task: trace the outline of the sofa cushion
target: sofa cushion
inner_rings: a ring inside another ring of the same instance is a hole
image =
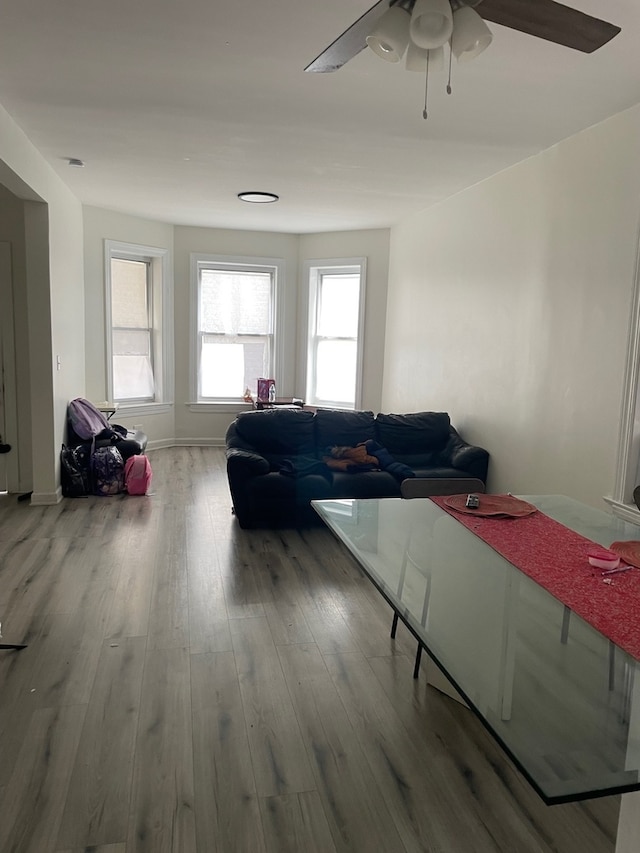
[[[393,455],[404,460],[408,457],[436,452],[444,448],[448,440],[450,427],[450,419],[448,413],[440,412],[421,412],[404,414],[378,414],[376,418],[377,438],[380,444],[384,447]]]
[[[282,504],[291,506],[296,505],[308,505],[311,500],[332,498],[333,494],[332,485],[325,477],[313,474],[296,479],[284,476],[278,473],[272,472],[267,475],[255,478],[250,485],[252,499],[259,510],[260,514],[268,515],[282,509]]]
[[[297,455],[313,454],[315,449],[314,412],[297,409],[274,409],[246,412],[239,414],[236,420],[236,433],[258,452],[266,454]]]
[[[330,497],[338,499],[353,499],[395,497],[400,497],[400,482],[391,474],[385,471],[372,471],[352,474],[346,473],[334,473],[333,480],[333,486]]]
[[[398,452],[392,455],[396,462],[409,466],[414,472],[420,469],[430,468],[439,465],[441,457],[441,452],[406,454]]]
[[[324,452],[327,448],[335,446],[349,446],[353,447],[360,443],[370,439],[375,439],[375,422],[373,412],[369,411],[347,411],[319,409],[316,413],[316,425],[317,445],[320,452]]]

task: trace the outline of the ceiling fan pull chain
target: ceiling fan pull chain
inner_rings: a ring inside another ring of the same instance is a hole
[[[450,50],[449,55],[449,59],[448,80],[446,90],[449,95],[452,93],[451,81],[452,65],[452,57],[451,42],[449,42],[449,46]]]
[[[423,118],[425,121],[428,117],[427,107],[428,89],[429,67],[429,52],[427,52],[426,64],[425,79],[425,88],[424,101]]]

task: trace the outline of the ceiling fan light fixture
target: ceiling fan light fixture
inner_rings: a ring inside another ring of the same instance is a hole
[[[427,68],[427,60],[428,58],[429,71],[440,71],[444,66],[444,47],[427,50],[419,47],[410,41],[407,51],[405,65],[407,71],[418,72],[425,72]]]
[[[396,4],[390,8],[381,16],[373,30],[366,38],[367,45],[377,56],[389,62],[398,62],[404,54],[409,40],[410,13]]]
[[[423,49],[434,49],[442,46],[450,39],[453,28],[453,14],[449,0],[416,0],[411,16],[410,25],[410,40]]]
[[[453,12],[453,30],[451,38],[451,49],[458,62],[468,61],[476,57],[488,47],[492,40],[492,34],[482,17],[472,8],[468,6],[461,6]]]

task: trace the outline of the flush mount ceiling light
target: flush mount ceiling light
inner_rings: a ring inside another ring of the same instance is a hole
[[[485,21],[490,21],[526,34],[586,53],[591,53],[606,44],[620,32],[619,27],[552,0],[379,0],[338,37],[304,69],[308,72],[324,73],[336,71],[367,47],[387,62],[398,63],[406,52],[406,70],[425,72],[425,106],[422,117],[427,118],[427,93],[429,73],[444,65],[443,46],[449,45],[449,78],[446,89],[450,95],[452,56],[460,63],[475,58],[489,46],[493,37]]]
[[[249,203],[261,204],[272,203],[279,200],[279,196],[273,193],[257,191],[246,191],[244,192],[240,192],[237,197],[242,201]]]

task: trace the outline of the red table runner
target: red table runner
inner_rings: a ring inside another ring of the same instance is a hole
[[[586,553],[594,547],[602,547],[568,528],[539,511],[526,517],[514,518],[477,517],[457,511],[446,505],[447,497],[432,497],[434,502],[515,566],[608,638],[635,658],[640,660],[640,568],[604,577],[601,570],[590,566]]]

